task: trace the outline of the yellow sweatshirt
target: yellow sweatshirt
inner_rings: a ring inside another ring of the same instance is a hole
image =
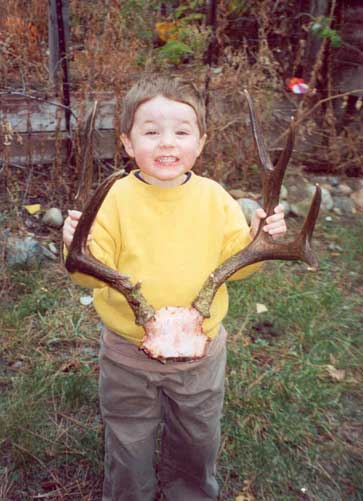
[[[217,182],[192,174],[187,182],[177,187],[163,187],[146,184],[132,173],[113,184],[100,209],[92,230],[91,253],[105,264],[129,276],[133,283],[142,282],[141,292],[156,310],[166,306],[190,306],[209,274],[226,259],[246,246],[251,240],[247,223],[238,204]],[[94,288],[94,306],[105,325],[129,341],[139,344],[144,334],[142,327],[135,325],[133,312],[121,294],[98,280],[80,273],[74,273],[70,276],[78,285]],[[217,293],[210,309],[211,317],[203,322],[204,332],[213,338],[228,309],[228,295],[226,286],[222,284]],[[261,265],[255,263],[236,273],[231,279],[241,279],[256,271]]]

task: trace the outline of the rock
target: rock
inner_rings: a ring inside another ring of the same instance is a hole
[[[10,268],[23,267],[29,267],[41,263],[44,258],[43,249],[39,242],[32,237],[27,237],[23,238],[11,236],[7,240],[5,250],[5,261]]]
[[[310,207],[310,200],[302,200],[304,201],[297,202],[293,204],[291,204],[290,208],[290,212],[296,216],[301,217],[305,217],[307,214]]]
[[[49,208],[45,213],[42,219],[43,223],[49,226],[56,228],[60,228],[63,224],[63,218],[61,210],[57,208]]]
[[[45,247],[40,244],[36,239],[30,236],[26,237],[8,236],[6,239],[4,247],[5,261],[6,265],[10,268],[28,268],[36,266],[42,263],[45,258],[53,260],[57,260],[58,258],[55,254]]]
[[[350,195],[352,192],[353,191],[351,187],[346,184],[340,184],[337,188],[338,193],[342,194],[343,195]]]
[[[337,209],[343,214],[352,214],[353,211],[354,213],[354,204],[352,199],[344,196],[337,196],[333,198],[334,202],[334,210]]]
[[[332,197],[328,189],[324,187],[321,187],[322,198],[320,210],[326,212],[332,210],[334,206],[334,202]],[[305,187],[307,192],[312,197],[315,192],[316,188],[315,185],[309,184]]]
[[[328,250],[333,251],[342,252],[343,250],[343,248],[337,244],[333,243],[330,243],[328,246]]]
[[[334,206],[334,202],[332,197],[330,193],[327,189],[323,188],[322,189],[322,195],[321,210],[324,211],[331,211]],[[315,193],[315,187],[314,185],[314,189],[313,193]]]
[[[48,244],[48,248],[54,255],[58,255],[58,249],[55,243],[53,242],[51,242]]]
[[[251,218],[257,209],[261,207],[256,201],[246,198],[242,198],[238,200],[238,202],[246,218],[248,224],[250,225],[251,223]]]
[[[328,191],[330,192],[328,193],[333,193],[335,190],[335,188],[330,185],[331,184],[321,183],[320,186],[323,190],[323,188],[327,190]]]
[[[229,189],[229,194],[234,198],[237,200],[244,197],[247,194],[241,189],[231,189],[230,191]]]
[[[288,191],[286,187],[287,186],[282,185],[281,187],[280,194],[280,200],[286,200],[288,196]]]
[[[285,200],[280,200],[279,204],[283,206],[285,216],[287,216],[289,215],[291,211],[290,204]]]
[[[358,209],[363,210],[363,188],[353,192],[351,195],[351,199],[352,199],[355,205]]]
[[[54,261],[58,260],[57,256],[47,248],[42,246],[42,251],[45,257],[49,259]]]

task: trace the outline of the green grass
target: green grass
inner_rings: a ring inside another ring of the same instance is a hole
[[[223,419],[225,441],[221,454],[220,478],[224,485],[224,499],[231,499],[243,490],[243,481],[248,481],[249,492],[260,500],[294,500],[299,499],[330,500],[363,500],[363,475],[362,460],[363,446],[362,393],[361,389],[363,356],[361,330],[362,296],[358,285],[363,283],[362,264],[360,258],[363,241],[362,222],[357,220],[355,225],[319,228],[325,236],[325,243],[338,240],[343,250],[339,257],[320,250],[321,269],[318,273],[310,273],[298,264],[272,263],[266,265],[265,272],[252,277],[243,283],[230,283],[231,307],[226,324],[230,334],[225,414]],[[256,303],[263,303],[269,310],[261,314],[256,314]],[[341,381],[335,369],[345,371]]]
[[[222,489],[222,500],[231,500],[243,492],[245,499],[263,501],[332,500],[363,501],[363,480],[362,455],[363,451],[362,368],[362,310],[363,274],[361,256],[363,228],[362,220],[357,216],[346,224],[322,222],[317,229],[318,252],[322,268],[313,274],[299,263],[267,263],[263,271],[243,282],[230,283],[230,311],[225,323],[229,334],[223,436],[218,473]],[[0,499],[28,499],[40,493],[72,499],[99,498],[102,479],[102,426],[99,416],[97,394],[98,319],[90,307],[80,306],[79,299],[82,291],[70,283],[60,266],[52,264],[46,269],[17,271],[9,274],[3,287],[7,300],[0,308],[0,381],[2,397],[0,403]],[[339,254],[328,250],[332,241],[343,249]],[[257,314],[256,303],[264,304],[268,311]]]
[[[50,269],[17,271],[8,276],[7,291],[8,301],[0,306],[1,332],[0,381],[2,396],[0,403],[0,446],[2,459],[0,465],[0,499],[27,499],[40,492],[50,492],[75,499],[83,499],[90,491],[99,492],[102,478],[102,428],[98,411],[97,378],[98,321],[92,310],[81,306],[79,300],[82,291],[72,285],[59,265],[53,265]]]

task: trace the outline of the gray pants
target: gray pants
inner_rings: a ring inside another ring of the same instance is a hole
[[[196,501],[217,500],[219,490],[215,475],[216,471],[216,462],[220,441],[220,420],[223,406],[226,351],[225,347],[216,355],[194,369],[192,364],[189,370],[171,373],[147,372],[124,366],[112,360],[101,353],[100,360],[100,407],[105,426],[105,471],[103,501],[153,501],[156,496],[158,483],[154,467],[159,425],[163,422],[158,473],[161,489],[166,501]]]

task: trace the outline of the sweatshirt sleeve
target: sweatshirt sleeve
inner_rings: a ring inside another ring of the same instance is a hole
[[[106,197],[102,205],[97,214],[96,219],[91,230],[91,241],[88,247],[89,251],[95,258],[107,266],[113,269],[117,269],[116,265],[120,251],[121,242],[119,224],[117,213],[117,204],[114,196],[111,191]],[[106,286],[105,283],[89,275],[77,272],[69,274],[72,281],[80,286],[88,288],[101,288]]]
[[[225,217],[225,228],[223,246],[220,260],[220,264],[247,246],[252,241],[252,237],[250,235],[250,228],[247,223],[246,219],[240,206],[229,194],[226,194]],[[240,280],[245,278],[257,271],[262,267],[262,263],[260,262],[245,267],[238,271],[229,278],[229,280]]]

